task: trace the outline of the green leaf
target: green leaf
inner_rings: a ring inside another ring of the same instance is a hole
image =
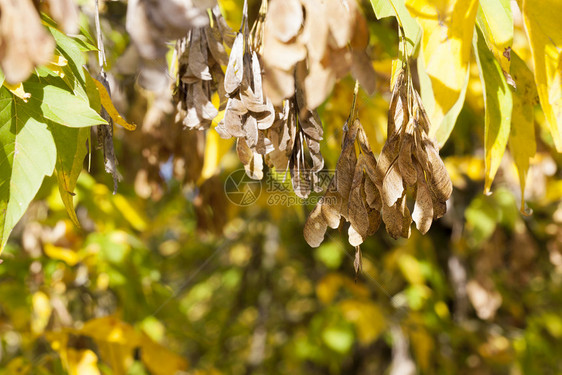
[[[40,108],[41,114],[47,119],[62,125],[70,127],[85,127],[107,123],[102,117],[91,108],[88,102],[59,87],[53,85],[36,82],[26,82],[24,85],[25,90],[32,95],[29,102],[30,107]],[[53,83],[55,80],[47,80],[48,83]]]
[[[504,72],[510,73],[510,58],[509,54],[504,54],[508,48],[510,49],[513,43],[513,18],[511,8],[510,0],[480,0],[480,4],[477,15],[477,23],[483,33],[484,38],[499,64]]]
[[[409,57],[414,55],[421,38],[421,29],[417,22],[412,17],[406,8],[404,0],[370,0],[377,19],[394,16],[402,23],[407,41],[407,45],[406,52]],[[398,14],[397,16],[392,5],[394,6]]]
[[[55,166],[56,149],[53,137],[47,126],[37,114],[30,105],[13,96],[5,87],[0,87],[0,232],[0,252],[2,251],[13,228],[20,219],[39,189],[45,176],[51,175]]]
[[[55,141],[57,152],[57,156],[55,169],[57,174],[60,195],[71,220],[77,227],[81,227],[75,212],[73,198],[77,180],[82,170],[85,157],[87,153],[87,147],[86,145],[90,135],[90,128],[71,128],[52,123],[48,124]]]
[[[509,138],[509,148],[518,172],[521,190],[521,207],[522,213],[525,209],[525,204],[524,197],[527,173],[529,168],[529,162],[536,152],[536,145],[534,123],[534,107],[536,103],[537,93],[535,84],[533,74],[522,59],[516,54],[512,52],[511,59],[511,72],[517,88],[513,93],[513,105],[511,131]]]
[[[477,32],[474,42],[474,47],[477,52],[476,57],[478,64],[481,79],[484,90],[485,114],[485,183],[484,192],[489,193],[493,180],[498,169],[506,147],[510,131],[512,111],[512,94],[500,66],[487,46],[481,31],[478,27]]]

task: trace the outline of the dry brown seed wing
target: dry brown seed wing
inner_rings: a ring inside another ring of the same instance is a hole
[[[245,134],[246,144],[252,149],[257,145],[258,139],[258,133],[257,122],[254,116],[250,115],[246,117],[246,120],[243,126],[243,130]]]
[[[323,242],[325,233],[327,229],[327,224],[322,213],[322,205],[319,203],[309,215],[304,226],[304,230],[303,231],[306,242],[312,247],[317,247]]]
[[[422,100],[418,92],[414,89],[414,113],[418,120],[418,124],[420,125],[426,135],[430,132],[431,124],[429,118],[424,108]]]
[[[368,175],[364,182],[364,189],[366,197],[366,202],[370,208],[377,210],[381,209],[382,202],[379,191],[374,183]]]
[[[362,244],[364,240],[364,239],[351,224],[348,229],[348,242],[353,246],[358,246]]]
[[[376,74],[371,61],[365,50],[352,50],[352,61],[351,72],[353,77],[358,80],[361,85],[366,92],[370,95],[374,94],[376,83]]]
[[[358,128],[358,123],[354,122],[351,124],[347,124],[350,128],[345,132],[342,146],[342,150],[336,166],[336,174],[335,178],[338,192],[346,199],[349,195],[353,179],[357,158],[355,148],[355,141]]]
[[[377,179],[374,181],[381,190],[383,181],[383,180],[388,170],[396,161],[398,157],[400,149],[400,137],[396,135],[391,136],[387,139],[377,162]]]
[[[368,217],[369,225],[367,233],[367,236],[370,236],[377,232],[380,226],[381,220],[381,215],[379,210],[371,208],[367,208],[368,212]]]
[[[329,185],[325,194],[321,199],[319,203],[322,207],[322,213],[329,227],[335,229],[339,227],[342,214],[341,212],[344,200],[341,196],[337,191],[335,178],[333,178]]]
[[[49,13],[58,24],[62,26],[63,31],[67,34],[76,34],[78,31],[78,13],[77,4],[72,0],[49,0]]]
[[[402,143],[400,149],[398,160],[398,166],[403,179],[405,183],[409,186],[413,186],[416,182],[418,175],[414,163],[412,159],[412,155],[413,137],[408,134],[404,134]]]
[[[325,1],[319,0],[307,0],[304,4],[307,16],[302,35],[303,41],[306,45],[309,58],[315,61],[321,61],[325,55],[328,41],[329,31],[325,16]]]
[[[253,91],[255,95],[260,101],[260,103],[264,103],[263,89],[262,82],[262,71],[260,62],[258,57],[255,51],[253,51],[251,57],[252,65],[253,87]]]
[[[212,80],[208,64],[207,49],[207,45],[205,37],[202,34],[203,31],[200,27],[195,29],[191,30],[191,38],[189,46],[188,67],[194,76],[202,80]]]
[[[307,108],[311,109],[315,109],[322,104],[331,91],[336,81],[336,73],[332,68],[332,66],[325,64],[325,58],[324,61],[309,61],[308,74],[304,80],[304,84]]]
[[[275,110],[273,106],[269,100],[267,100],[266,104],[265,104],[267,109],[263,112],[259,114],[256,114],[256,118],[258,121],[258,127],[260,130],[264,130],[270,128],[273,124],[275,120]]]
[[[292,70],[285,70],[269,66],[265,66],[265,73],[263,79],[264,93],[271,101],[274,106],[280,106],[286,98],[290,98],[294,94],[295,88],[295,82],[294,75]]]
[[[404,194],[400,201],[400,207],[401,213],[403,220],[402,231],[401,236],[405,238],[409,238],[411,233],[411,228],[412,218],[408,206],[407,208],[406,199],[406,195]]]
[[[0,65],[7,82],[14,84],[25,80],[32,71],[35,66],[45,64],[52,58],[55,45],[54,40],[41,23],[40,18],[31,0],[21,0],[15,1],[1,0],[0,5],[1,20],[0,37]]]
[[[299,0],[272,0],[269,7],[267,20],[271,23],[274,37],[285,44],[295,37],[301,28],[304,16],[302,7]]]
[[[345,5],[343,0],[330,0],[325,2],[326,4],[326,20],[328,23],[330,32],[332,37],[329,41],[336,48],[344,48],[351,39],[355,26],[356,6],[355,1],[345,1]]]
[[[292,152],[289,164],[293,189],[296,195],[301,198],[307,198],[311,191],[311,184],[310,173],[305,162],[304,148],[302,141],[301,136],[297,135],[295,142],[294,148]]]
[[[243,117],[237,109],[237,105],[238,100],[234,98],[230,98],[228,101],[223,120],[221,121],[225,130],[231,135],[235,137],[245,137],[245,132],[243,128]]]
[[[218,110],[214,106],[210,100],[208,94],[209,89],[205,90],[206,82],[199,81],[199,82],[193,84],[193,101],[199,118],[206,120],[213,120],[218,114]]]
[[[213,21],[212,25],[204,28],[205,36],[207,43],[209,49],[214,59],[221,65],[228,65],[228,55],[225,48],[223,44],[223,40],[217,23]]]
[[[417,180],[418,181],[416,191],[415,204],[412,216],[413,221],[415,222],[418,229],[422,234],[426,234],[431,226],[434,214],[433,209],[432,195],[425,181],[423,172],[418,165],[417,170],[418,177]]]
[[[232,47],[236,36],[236,33],[229,27],[220,11],[219,5],[215,5],[212,9],[212,12],[215,17],[220,32],[224,42],[228,47]]]
[[[368,217],[368,212],[365,206],[365,201],[362,190],[363,184],[365,177],[363,171],[363,160],[360,156],[356,165],[351,190],[349,195],[347,211],[347,216],[350,223],[358,234],[365,240],[369,226]]]
[[[394,205],[399,198],[403,196],[404,192],[404,186],[402,177],[398,168],[397,163],[393,163],[389,168],[384,178],[383,177],[382,193],[381,191],[382,200],[386,206],[390,206]]]
[[[239,159],[240,160],[242,164],[246,165],[250,163],[252,156],[252,151],[248,146],[244,138],[238,138],[237,141],[236,148]]]
[[[447,209],[447,205],[446,202],[437,200],[435,196],[432,193],[433,211],[433,220],[438,219],[442,217],[446,214]]]
[[[452,183],[442,160],[440,157],[438,152],[431,141],[427,140],[425,143],[428,160],[431,170],[430,175],[431,173],[430,187],[440,201],[444,201],[448,200],[452,192]]]
[[[238,33],[235,40],[231,51],[227,68],[225,74],[225,89],[228,94],[231,94],[239,88],[242,82],[244,69],[243,65],[244,45],[244,37],[243,33]]]
[[[392,207],[383,206],[381,214],[386,227],[387,231],[392,238],[396,239],[402,235],[403,229],[403,218],[398,201]]]

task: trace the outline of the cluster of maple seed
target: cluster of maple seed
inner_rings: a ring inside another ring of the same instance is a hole
[[[234,39],[228,61],[224,49],[232,43],[218,8],[213,9],[210,26],[190,31],[189,36],[178,42],[179,80],[176,98],[179,122],[191,129],[207,130],[218,112],[210,100],[216,91],[220,98],[228,98],[218,107],[225,110],[223,118],[215,129],[222,138],[237,138],[237,152],[249,178],[262,179],[265,165],[281,171],[290,170],[294,192],[305,199],[317,187],[318,172],[325,166],[320,150],[323,130],[316,108],[328,95],[337,79],[350,72],[371,92],[374,85],[372,66],[365,50],[368,43],[366,24],[355,2],[304,0],[272,0],[269,13],[267,0],[263,0],[259,15],[250,31],[248,27],[247,6],[245,2],[241,29]],[[435,145],[428,137],[430,124],[419,95],[413,87],[410,69],[402,69],[396,76],[389,110],[387,140],[377,161],[370,147],[364,130],[356,114],[355,97],[352,112],[344,127],[344,137],[335,175],[327,191],[307,220],[304,230],[305,239],[313,247],[320,245],[328,227],[336,228],[349,221],[348,234],[350,244],[357,246],[377,231],[382,220],[392,238],[410,237],[412,219],[421,233],[427,233],[433,220],[444,215],[447,201],[452,191],[452,184]],[[408,195],[413,197],[413,212],[408,206]],[[219,65],[228,66],[223,76]],[[266,21],[266,15],[271,13],[276,15]]]
[[[443,216],[446,211],[446,203],[452,192],[452,183],[435,145],[428,136],[430,124],[419,95],[413,87],[409,71],[403,69],[398,74],[393,88],[388,117],[387,140],[377,162],[371,150],[362,127],[353,110],[344,128],[345,132],[341,154],[336,167],[336,173],[325,195],[308,217],[304,230],[305,240],[314,248],[322,243],[327,227],[338,228],[345,222],[349,222],[348,235],[350,245],[358,246],[370,235],[376,232],[382,220],[385,224],[387,232],[394,238],[410,236],[412,219],[423,235],[429,230],[433,220]],[[412,214],[407,204],[407,192],[411,190],[414,197],[414,206]]]
[[[233,45],[225,75],[225,86],[228,99],[223,120],[215,128],[223,138],[237,137],[237,153],[245,168],[248,177],[255,179],[262,179],[264,164],[279,170],[290,170],[293,187],[296,194],[301,197],[307,197],[316,185],[317,173],[323,168],[324,162],[319,149],[323,134],[322,124],[315,110],[305,108],[302,90],[293,88],[293,96],[282,101],[280,105],[274,106],[269,98],[264,94],[262,65],[259,56],[263,47],[264,22],[267,10],[267,2],[263,0],[259,15],[251,31],[248,32],[246,11],[244,12],[242,30],[238,34]]]

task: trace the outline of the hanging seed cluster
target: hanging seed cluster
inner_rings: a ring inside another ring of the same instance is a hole
[[[398,74],[392,93],[388,117],[387,140],[382,150],[377,167],[377,184],[382,200],[382,217],[388,232],[394,238],[402,237],[409,238],[412,219],[420,232],[424,235],[429,229],[433,220],[442,217],[446,212],[446,203],[452,192],[452,183],[435,145],[428,135],[430,123],[419,95],[413,86],[410,74],[402,69]],[[413,190],[415,199],[414,209],[411,215],[406,201],[408,189]]]
[[[375,75],[369,58],[365,51],[368,45],[369,35],[366,22],[358,8],[356,1],[332,0],[271,0],[265,29],[263,58],[266,74],[264,82],[265,91],[275,105],[280,105],[284,99],[293,97],[296,85],[304,92],[306,108],[313,110],[323,102],[332,90],[336,81],[350,72],[359,80],[363,88],[370,93],[374,92]]]
[[[218,98],[225,98],[224,86],[225,76],[220,66],[228,64],[228,57],[225,46],[232,46],[234,34],[226,23],[218,7],[216,5],[210,13],[210,21],[208,25],[200,28],[194,28],[189,31],[188,35],[177,42],[176,47],[178,58],[178,74],[179,80],[176,91],[177,115],[176,121],[181,123],[189,129],[206,130],[211,126],[212,120],[218,115],[218,110],[212,102],[213,93],[218,92]],[[219,109],[224,109],[224,103],[219,103]]]
[[[335,176],[332,180],[325,195],[309,216],[304,227],[304,236],[308,244],[313,247],[319,246],[322,242],[328,226],[335,229],[340,226],[342,219],[349,223],[348,233],[349,243],[354,246],[358,246],[369,236],[373,234],[378,230],[381,220],[381,200],[378,190],[375,185],[377,164],[360,121],[356,118],[351,118],[344,127],[344,138],[342,144],[342,151],[337,164]]]
[[[263,168],[265,164],[278,170],[290,169],[292,182],[295,193],[301,197],[307,197],[316,184],[317,174],[322,168],[324,164],[320,149],[323,132],[322,125],[316,112],[307,110],[304,105],[304,99],[300,90],[293,87],[293,93],[290,98],[282,101],[279,106],[274,107],[271,101],[264,93],[262,82],[263,76],[260,54],[263,48],[264,23],[267,10],[267,2],[263,1],[259,16],[250,33],[248,33],[247,16],[244,14],[242,29],[235,39],[225,75],[225,88],[228,99],[223,120],[219,124],[216,129],[223,138],[237,137],[237,153],[245,168],[248,177],[255,179],[263,179]]]
[[[250,44],[250,34],[247,23],[247,11],[246,4],[241,29],[237,35],[232,48],[225,75],[224,88],[228,99],[223,120],[215,128],[222,138],[237,137],[237,152],[245,168],[248,176],[254,179],[261,179],[263,175],[263,155],[273,150],[273,146],[266,134],[267,130],[273,125],[276,117],[276,111],[268,98],[264,96],[262,84],[262,71],[258,53],[263,33],[264,6],[262,5],[258,19],[252,28],[252,41],[259,41],[254,44]]]
[[[304,237],[311,247],[317,247],[322,243],[327,227],[338,228],[343,220],[349,222],[348,235],[350,244],[357,247],[369,236],[377,231],[382,218],[388,233],[394,238],[410,236],[412,220],[423,235],[428,231],[434,219],[442,217],[446,211],[446,203],[452,192],[452,183],[434,143],[428,138],[430,124],[419,95],[414,89],[409,73],[403,70],[398,73],[392,93],[388,118],[388,137],[377,163],[370,148],[362,127],[355,115],[350,116],[351,123],[344,126],[345,131],[341,154],[337,164],[336,173],[327,192],[309,216],[304,228]],[[414,208],[411,214],[407,204],[408,191],[414,198]]]

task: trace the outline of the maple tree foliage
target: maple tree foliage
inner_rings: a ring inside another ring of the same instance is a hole
[[[0,296],[0,374],[68,373],[73,374],[366,373],[540,373],[561,370],[560,276],[562,272],[562,196],[559,176],[562,114],[562,4],[557,0],[174,0],[146,1],[0,0]]]

